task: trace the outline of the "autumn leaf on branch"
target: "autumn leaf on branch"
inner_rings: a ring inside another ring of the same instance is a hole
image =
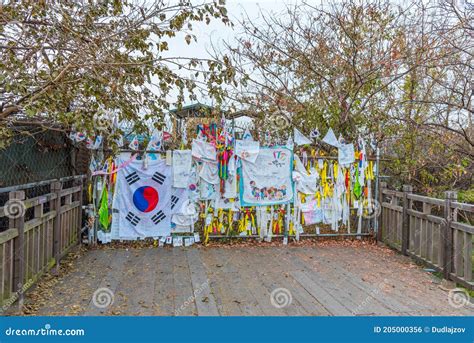
[[[207,61],[173,56],[173,52],[169,50],[169,42],[182,36],[189,45],[197,39],[192,33],[192,23],[215,20],[221,21],[223,25],[231,25],[223,1],[194,4],[190,1],[116,1],[32,1],[8,2],[0,7],[0,132],[6,134],[10,123],[21,118],[39,118],[47,124],[60,125],[66,129],[73,128],[92,134],[97,133],[97,119],[113,115],[120,121],[130,122],[137,131],[147,131],[150,123],[145,123],[144,118],[160,123],[170,106],[180,106],[186,95],[194,99],[197,88],[206,88],[212,98],[222,99],[222,85],[232,81],[233,74],[229,61],[212,61],[212,68],[207,68]],[[178,73],[178,68],[198,76],[192,78],[183,73]]]

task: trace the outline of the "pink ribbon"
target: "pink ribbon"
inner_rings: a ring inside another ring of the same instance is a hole
[[[134,154],[131,158],[123,163],[118,167],[110,172],[102,171],[96,171],[92,173],[92,176],[101,175],[109,175],[113,174],[126,167],[135,160],[138,155],[139,154]]]

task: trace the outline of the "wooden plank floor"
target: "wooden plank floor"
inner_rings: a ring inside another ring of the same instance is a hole
[[[448,294],[430,274],[414,264],[411,260],[384,247],[361,243],[326,242],[309,246],[234,246],[206,247],[196,246],[188,248],[97,249],[86,252],[84,256],[75,262],[71,271],[62,277],[46,292],[32,291],[26,303],[35,305],[37,315],[121,315],[240,316],[278,315],[282,316],[395,315],[474,315],[473,307],[454,308],[449,305]],[[104,308],[98,307],[93,300],[94,294],[104,290],[113,296],[113,303]]]

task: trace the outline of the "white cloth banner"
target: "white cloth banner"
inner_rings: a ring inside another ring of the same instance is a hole
[[[189,179],[191,171],[192,163],[192,157],[191,150],[173,150],[173,163],[172,161],[173,168],[173,187],[178,188],[188,188]]]
[[[291,135],[289,135],[289,136],[286,143],[286,147],[289,149],[293,151],[294,147],[294,143],[293,139]]]
[[[155,129],[152,134],[150,138],[150,140],[147,146],[147,150],[150,151],[160,151],[162,148],[163,132],[156,129]]]
[[[305,145],[310,144],[313,142],[305,136],[296,128],[294,128],[294,141],[296,145]]]
[[[201,167],[199,174],[200,178],[205,181],[211,184],[215,185],[219,184],[220,181],[218,173],[218,167],[217,163],[211,162],[204,162]]]
[[[315,194],[317,190],[319,176],[316,170],[314,170],[310,173],[307,172],[303,164],[297,155],[295,158],[295,169],[293,172],[293,180],[296,184],[296,189],[300,192],[304,194]]]
[[[355,160],[354,144],[341,144],[338,148],[338,161],[340,165],[345,166],[352,164]]]
[[[197,210],[197,204],[194,204],[187,199],[183,201],[178,204],[180,205],[175,207],[175,212],[172,216],[172,220],[173,226],[172,232],[176,232],[173,227],[177,226],[182,230],[179,232],[183,232],[182,229],[186,228],[189,230],[186,232],[191,232],[194,223],[198,220],[199,214]]]
[[[235,154],[238,156],[243,160],[255,163],[256,160],[260,150],[260,144],[258,141],[246,140],[236,140],[235,150]]]
[[[318,208],[319,209],[312,210],[314,211],[303,212],[304,221],[305,225],[311,225],[321,223],[323,220],[323,210]]]
[[[197,204],[190,200],[189,195],[194,192],[188,187],[184,188],[178,188],[172,187],[171,207],[172,219],[171,218],[172,225],[171,232],[174,233],[192,232],[193,224],[198,220]]]
[[[191,168],[189,177],[188,186],[188,196],[191,201],[196,201],[200,198],[199,197],[200,192],[198,184],[199,184],[199,177],[197,171],[197,166],[193,164]]]
[[[218,195],[218,185],[209,183],[203,180],[200,180],[199,185],[199,200],[215,200]]]
[[[164,160],[150,161],[147,170],[142,170],[142,161],[133,161],[128,165],[117,173],[116,196],[113,206],[115,223],[112,230],[114,239],[133,239],[151,237],[169,236],[171,229],[172,186],[171,167],[166,165]]]
[[[217,153],[216,149],[213,145],[202,140],[193,139],[192,144],[192,156],[197,159],[202,160],[216,161],[217,159]]]
[[[242,160],[242,165],[240,179],[240,198],[242,206],[255,206],[281,204],[290,202],[293,198],[292,165],[292,152],[286,148],[271,148],[261,149],[255,163]]]
[[[242,137],[243,140],[249,140],[253,141],[253,136],[251,134],[249,129],[247,128],[244,133]]]
[[[226,181],[225,179],[224,190],[222,196],[227,199],[232,199],[238,197],[237,190],[237,181],[236,164],[235,159],[236,158],[232,157],[229,161],[228,168],[228,177]]]
[[[310,212],[318,209],[320,208],[316,205],[318,204],[316,197],[313,195],[307,195],[305,196],[305,200],[303,203],[301,198],[300,196],[297,202],[297,206],[301,209],[302,212]]]
[[[335,134],[331,127],[326,134],[322,141],[325,143],[335,147],[339,147],[341,145],[335,135]]]

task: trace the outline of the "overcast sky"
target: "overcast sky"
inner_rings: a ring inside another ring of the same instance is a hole
[[[226,0],[226,6],[229,17],[234,24],[233,28],[226,26],[219,20],[212,20],[210,24],[198,23],[193,23],[193,33],[197,38],[197,42],[192,42],[189,46],[184,39],[185,34],[176,36],[176,38],[169,41],[169,51],[167,55],[172,56],[178,56],[192,58],[211,58],[209,51],[212,51],[212,46],[222,47],[222,41],[233,42],[237,34],[241,29],[238,23],[243,17],[247,17],[254,22],[259,22],[261,16],[261,12],[279,15],[283,12],[288,4],[295,4],[299,0]],[[211,101],[205,97],[200,97],[200,102],[206,103],[212,105]],[[321,0],[306,0],[310,3],[319,4]],[[188,99],[185,104],[191,104]]]
[[[219,20],[212,20],[210,24],[200,23],[193,24],[193,32],[197,37],[198,43],[187,45],[184,39],[176,39],[171,42],[170,50],[182,56],[203,58],[210,57],[205,50],[210,48],[211,39],[215,45],[223,40],[231,41],[239,30],[238,22],[244,15],[248,15],[251,20],[258,21],[260,11],[280,13],[285,9],[286,4],[293,3],[297,1],[281,0],[226,0],[226,6],[229,17],[236,26],[233,28],[226,26]]]

